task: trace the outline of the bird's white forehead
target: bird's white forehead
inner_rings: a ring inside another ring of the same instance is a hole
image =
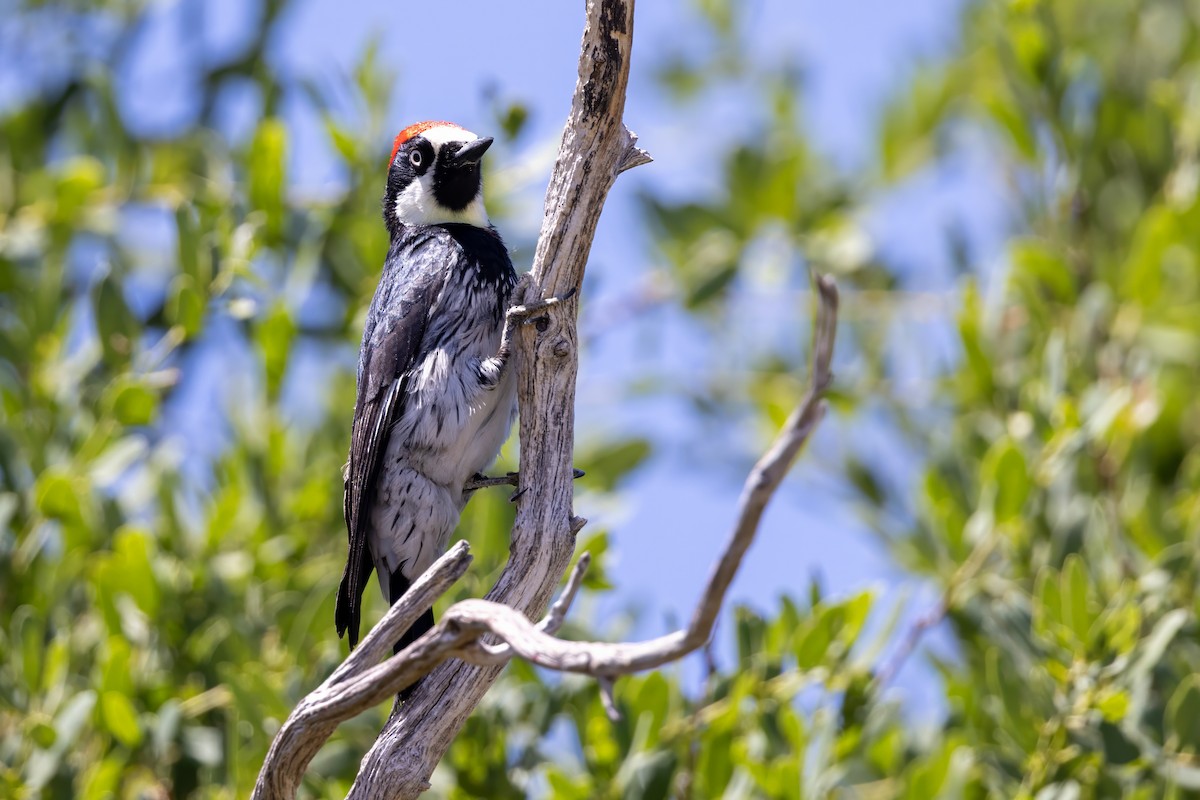
[[[437,148],[449,142],[470,142],[479,138],[476,134],[465,129],[451,125],[437,125],[422,131],[420,135],[427,140]]]

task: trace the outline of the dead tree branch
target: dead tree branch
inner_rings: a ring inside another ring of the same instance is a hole
[[[576,90],[546,195],[543,224],[534,258],[527,296],[516,302],[554,296],[568,299],[548,310],[540,324],[522,326],[516,344],[521,456],[517,508],[507,566],[487,599],[533,619],[542,615],[574,552],[573,473],[574,404],[578,357],[578,293],[604,201],[619,172],[648,159],[622,122],[633,32],[633,0],[588,0]],[[395,710],[373,748],[367,753],[349,797],[358,800],[376,797],[413,798],[426,789],[430,775],[473,710],[499,675],[503,664],[474,665],[455,659],[439,666],[421,682],[406,703]],[[452,618],[434,630],[454,624]]]
[[[533,663],[553,670],[583,673],[610,680],[618,676],[651,669],[679,659],[703,646],[709,640],[729,587],[757,531],[764,510],[826,409],[822,398],[832,381],[831,363],[836,332],[838,295],[833,280],[825,276],[817,277],[819,303],[814,332],[811,383],[801,404],[794,410],[773,443],[750,472],[743,487],[736,525],[706,585],[687,628],[651,640],[637,643],[566,642],[531,624],[524,616],[507,607],[484,600],[464,600],[448,610],[445,621],[453,621],[460,629],[492,634],[504,641],[513,653]]]
[[[338,669],[298,705],[274,739],[253,795],[260,800],[292,800],[307,765],[338,723],[420,681],[407,701],[397,706],[363,762],[348,798],[414,798],[429,787],[429,777],[468,717],[514,654],[548,668],[597,676],[610,713],[616,713],[611,691],[617,676],[658,666],[693,652],[708,641],[731,582],[757,530],[764,508],[823,414],[836,326],[837,292],[831,279],[817,278],[819,299],[812,358],[812,386],[773,444],[750,473],[740,499],[738,521],[686,629],[641,643],[568,642],[555,638],[588,564],[583,556],[557,604],[538,626],[529,620],[542,615],[574,552],[575,535],[586,521],[572,512],[575,383],[578,364],[578,293],[603,202],[618,173],[649,160],[622,122],[632,36],[633,0],[588,0],[577,87],[545,201],[545,213],[526,298],[563,297],[533,325],[522,326],[516,343],[521,460],[509,562],[488,598],[455,603],[435,627],[396,656],[386,656],[396,640],[466,569],[471,557],[461,541],[421,577]]]
[[[687,628],[642,643],[568,642],[555,637],[580,586],[590,560],[586,553],[579,559],[560,598],[536,627],[521,611],[492,600],[464,600],[450,607],[438,625],[401,653],[377,664],[405,628],[464,572],[471,559],[465,542],[459,542],[424,575],[323,685],[303,700],[276,736],[254,796],[260,798],[292,797],[307,763],[339,723],[399,691],[439,667],[499,668],[515,655],[545,668],[596,676],[609,716],[617,716],[613,692],[616,677],[654,668],[686,656],[708,643],[729,587],[757,531],[764,509],[824,414],[824,395],[832,381],[831,363],[836,332],[838,296],[833,280],[820,275],[817,280],[819,302],[814,330],[810,387],[764,456],[755,464],[744,485],[735,527],[705,587]],[[490,636],[500,641],[494,644],[483,639]]]

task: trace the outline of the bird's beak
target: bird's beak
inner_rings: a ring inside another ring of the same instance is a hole
[[[493,142],[493,137],[486,137],[474,140],[462,146],[451,158],[451,165],[458,167],[478,163]]]

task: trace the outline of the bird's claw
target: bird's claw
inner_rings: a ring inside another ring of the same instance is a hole
[[[464,492],[472,492],[484,488],[504,485],[519,486],[519,472],[509,472],[502,476],[490,477],[478,472],[468,480],[464,486]],[[573,468],[573,479],[583,478],[586,473],[577,468]],[[514,500],[522,494],[524,490],[514,493],[510,500]]]
[[[519,320],[526,324],[532,321],[531,317],[554,306],[564,302],[576,294],[576,287],[572,288],[562,296],[554,296],[537,301],[512,306],[508,310],[506,316],[509,320],[515,321]]]

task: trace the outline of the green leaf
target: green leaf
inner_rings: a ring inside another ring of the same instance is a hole
[[[1031,484],[1024,456],[1018,447],[1006,436],[994,444],[985,458],[982,471],[985,484],[994,486],[994,511],[997,522],[1001,523],[1014,519],[1020,515],[1030,492]]]
[[[732,753],[734,741],[732,733],[728,730],[710,731],[703,731],[702,746],[699,761],[699,774],[702,796],[719,797],[723,795],[733,776],[734,768]]]
[[[835,634],[830,625],[830,616],[825,609],[814,609],[815,618],[810,622],[807,630],[798,638],[795,648],[797,663],[801,670],[810,670],[824,663],[826,656],[834,639]]]
[[[249,172],[249,197],[251,206],[266,213],[265,233],[269,241],[276,242],[282,237],[284,217],[284,191],[287,184],[286,163],[287,130],[283,121],[274,117],[268,117],[261,121],[253,137],[248,158]]]
[[[106,402],[117,421],[124,425],[133,426],[144,426],[154,421],[158,408],[158,393],[142,383],[127,379],[114,383],[106,392]]]
[[[101,698],[101,714],[106,729],[119,741],[126,746],[132,748],[141,743],[142,733],[134,706],[125,694],[115,691],[106,691]]]
[[[1200,753],[1200,675],[1193,674],[1184,679],[1172,694],[1167,706],[1166,723],[1168,735],[1173,742],[1176,749],[1194,754]]]
[[[658,734],[667,718],[669,710],[672,690],[662,673],[655,672],[646,676],[631,699],[633,704],[628,713],[632,716],[647,715],[648,744],[653,744],[658,741]],[[638,718],[637,723],[642,724],[642,720]]]
[[[840,604],[844,611],[837,635],[847,650],[857,642],[860,634],[869,616],[873,601],[872,591],[863,591]]]
[[[739,663],[747,664],[760,653],[767,634],[766,625],[762,618],[751,609],[745,606],[738,606],[734,610],[736,640]]]
[[[121,760],[117,758],[107,758],[94,764],[83,776],[84,789],[81,800],[107,800],[117,796],[122,777],[126,770],[127,765]]]
[[[1094,618],[1092,610],[1092,592],[1086,569],[1081,558],[1075,553],[1067,558],[1064,568],[1061,588],[1064,619],[1079,643],[1086,647],[1089,641],[1089,634]]]
[[[959,332],[968,370],[963,373],[961,378],[970,390],[966,400],[990,403],[995,390],[992,359],[987,347],[987,338],[982,328],[984,314],[978,290],[974,283],[968,283],[963,292],[963,307],[958,318]]]
[[[257,339],[264,363],[269,398],[277,399],[282,386],[292,346],[297,334],[297,327],[284,303],[277,303],[259,324],[257,330]]]
[[[51,748],[55,743],[57,739],[57,733],[53,725],[44,720],[36,720],[28,723],[27,734],[34,743],[39,747],[45,749]]]
[[[612,443],[605,443],[579,454],[577,461],[586,474],[581,481],[589,487],[604,491],[612,491],[620,480],[637,467],[651,454],[651,444],[646,439],[629,439]]]
[[[45,626],[37,610],[33,606],[25,605],[16,609],[10,622],[10,628],[13,638],[18,644],[16,656],[19,656],[22,682],[25,687],[35,687],[42,669],[42,658],[45,634]]]
[[[525,129],[530,116],[529,108],[524,104],[519,102],[513,102],[505,105],[498,115],[498,121],[506,139],[510,141],[517,139]]]
[[[1124,655],[1131,652],[1137,644],[1142,625],[1142,615],[1140,610],[1137,606],[1130,604],[1120,604],[1107,609],[1102,618],[1102,629],[1111,650],[1118,655]]]
[[[208,299],[196,286],[195,282],[190,276],[180,274],[172,281],[167,302],[167,318],[182,328],[189,338],[197,337],[202,328]]]
[[[594,591],[601,591],[613,588],[607,576],[605,556],[609,547],[609,539],[606,531],[601,530],[594,533],[576,547],[576,553],[591,553],[591,561],[587,571],[584,576],[583,586]]]
[[[79,214],[92,200],[94,193],[104,186],[107,177],[103,163],[95,157],[88,155],[71,157],[62,166],[59,172],[54,211],[56,220],[65,224],[76,222]]]
[[[82,515],[79,495],[84,489],[81,479],[60,470],[49,470],[38,477],[35,491],[38,510],[48,518],[61,520],[65,522],[80,522]]]
[[[1014,279],[1026,278],[1035,281],[1038,286],[1048,288],[1058,301],[1066,303],[1074,302],[1077,294],[1074,277],[1064,259],[1052,250],[1052,246],[1044,241],[1033,239],[1023,239],[1012,243],[1010,256],[1015,274]]]
[[[1128,711],[1130,699],[1126,691],[1114,690],[1100,696],[1096,703],[1097,707],[1108,721],[1116,723],[1124,719]]]
[[[127,363],[131,355],[139,333],[139,323],[127,305],[120,282],[116,276],[109,274],[97,284],[92,293],[98,338],[106,361],[111,366],[119,366]]]
[[[359,146],[358,141],[329,115],[324,115],[323,122],[326,133],[336,151],[348,165],[355,165],[359,159]]]
[[[1032,606],[1034,630],[1038,635],[1050,642],[1057,643],[1059,630],[1064,624],[1062,596],[1060,589],[1061,576],[1058,572],[1047,566],[1039,571],[1036,582],[1035,601]]]
[[[211,270],[211,261],[202,244],[195,218],[196,214],[194,209],[187,205],[180,205],[175,214],[178,245],[178,254],[181,273],[192,279],[195,286],[207,288],[212,279]]]
[[[938,129],[945,120],[952,97],[953,75],[947,71],[927,69],[918,72],[912,80],[906,94],[890,102],[884,116],[879,137],[881,160],[887,178],[897,179],[923,166],[938,153]]]

